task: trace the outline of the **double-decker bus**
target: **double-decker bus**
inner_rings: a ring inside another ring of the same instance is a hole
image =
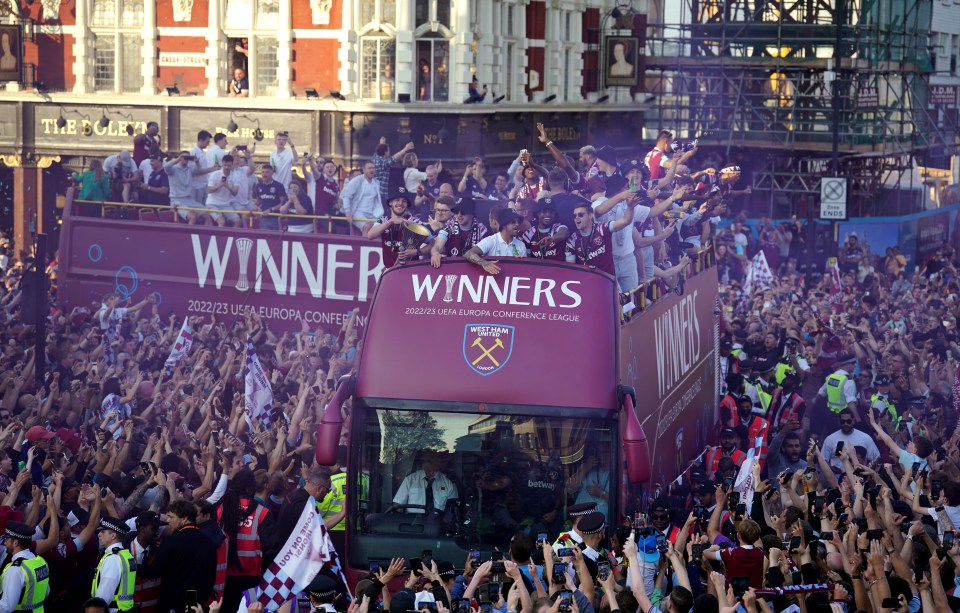
[[[562,528],[569,504],[594,501],[611,526],[638,509],[654,486],[679,473],[678,459],[691,456],[704,440],[714,415],[711,397],[715,390],[713,307],[716,297],[716,278],[711,271],[688,280],[685,295],[671,294],[628,323],[621,324],[621,303],[614,278],[590,268],[533,259],[502,260],[496,277],[462,260],[446,261],[439,270],[422,261],[384,271],[371,303],[356,375],[343,380],[322,421],[315,452],[319,464],[333,464],[343,427],[349,434],[346,558],[351,569],[366,569],[372,559],[385,564],[395,554],[415,558],[426,549],[436,558],[460,563],[471,549],[504,549],[517,528],[556,535]],[[648,446],[639,419],[647,419],[659,438]],[[684,411],[697,414],[684,450]],[[669,392],[684,388],[673,403]]]

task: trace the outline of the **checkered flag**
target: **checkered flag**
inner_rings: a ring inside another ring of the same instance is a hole
[[[266,570],[260,583],[258,601],[269,611],[274,611],[305,589],[324,567],[328,567],[345,582],[336,553],[322,519],[317,511],[315,499],[310,496],[298,521],[283,547]]]
[[[243,373],[244,377],[245,418],[251,430],[253,430],[252,420],[256,420],[264,427],[269,427],[272,410],[273,394],[271,384],[252,342],[248,340],[246,346],[246,353]]]
[[[753,258],[748,266],[746,278],[744,285],[744,292],[748,297],[752,292],[754,284],[766,289],[773,285],[774,278],[764,253],[761,249]]]

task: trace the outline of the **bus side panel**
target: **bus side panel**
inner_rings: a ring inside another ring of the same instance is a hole
[[[330,331],[338,330],[354,307],[361,307],[361,326],[382,267],[380,244],[363,239],[319,234],[283,234],[279,232],[220,228],[153,221],[120,221],[67,215],[63,229],[65,239],[60,268],[60,295],[66,308],[97,306],[105,293],[114,291],[136,303],[154,293],[158,299],[162,316],[214,315],[218,321],[229,321],[250,311],[260,314],[275,330],[299,330],[303,319],[315,330],[319,325]]]
[[[675,478],[707,443],[717,421],[718,367],[717,363],[718,317],[715,313],[718,295],[718,284],[715,270],[709,269],[686,281],[683,296],[671,293],[620,329],[620,379],[622,384],[632,386],[636,391],[638,417],[646,435],[651,452],[651,482],[666,485]]]

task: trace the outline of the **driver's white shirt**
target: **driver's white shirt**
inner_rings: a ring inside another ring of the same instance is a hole
[[[425,472],[421,469],[407,476],[402,482],[393,500],[394,504],[407,504],[424,506],[426,502],[426,496],[427,478]],[[458,498],[457,486],[443,474],[438,472],[434,476],[434,480],[432,484],[434,507],[437,511],[443,511],[446,505],[447,500]],[[405,512],[414,513],[425,513],[424,508],[410,508]]]

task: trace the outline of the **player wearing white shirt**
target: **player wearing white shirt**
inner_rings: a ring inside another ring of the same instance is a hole
[[[297,156],[296,150],[287,132],[279,132],[275,139],[276,151],[270,154],[270,163],[274,168],[274,180],[279,182],[285,189],[288,188],[292,179],[292,169]]]
[[[467,251],[464,259],[480,266],[489,274],[497,274],[501,271],[496,260],[487,260],[480,256],[497,257],[527,257],[530,253],[525,244],[518,237],[522,218],[513,209],[501,209],[497,215],[497,220],[500,226],[499,232],[485,237]]]
[[[233,210],[233,200],[239,192],[241,186],[239,178],[233,174],[233,157],[227,154],[221,161],[220,171],[209,174],[207,186],[206,208],[211,210],[210,216],[216,222],[218,226],[223,227],[227,225],[236,226],[240,225],[240,218]]]

